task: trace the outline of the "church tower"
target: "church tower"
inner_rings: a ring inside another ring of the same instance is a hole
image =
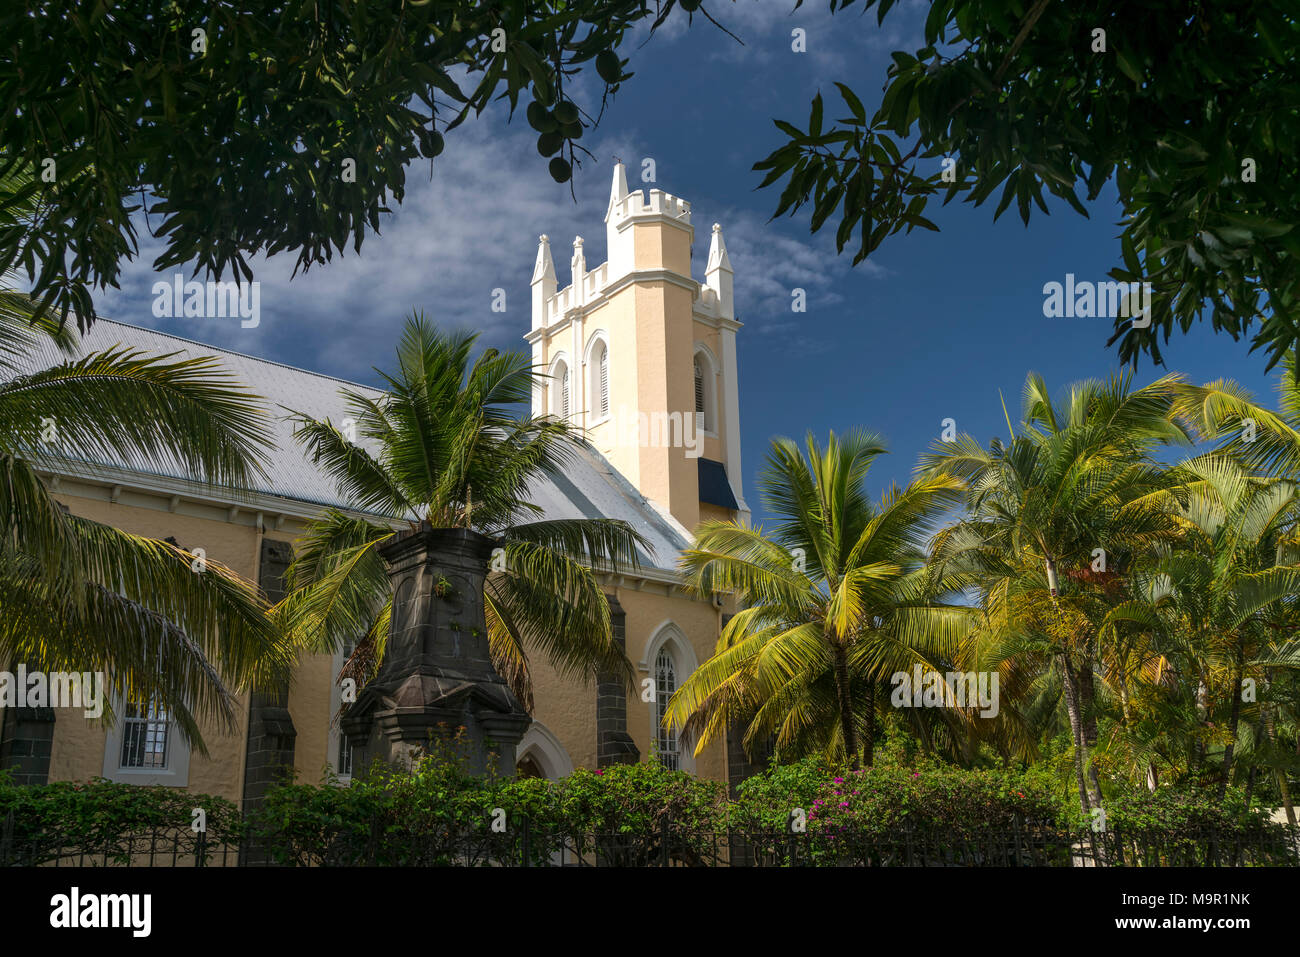
[[[582,237],[573,239],[570,285],[559,290],[548,236],[541,236],[532,279],[532,327],[526,338],[532,347],[534,364],[550,376],[534,390],[533,413],[567,419],[583,429],[589,441],[646,497],[692,532],[702,520],[750,516],[742,495],[736,338],[732,268],[720,225],[714,224],[703,283],[691,277],[693,231],[690,203],[657,189],[629,192],[624,165],[616,164],[605,218],[607,261],[588,270]]]

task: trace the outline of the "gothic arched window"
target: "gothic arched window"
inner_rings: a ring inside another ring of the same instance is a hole
[[[566,420],[570,417],[571,409],[571,379],[569,365],[565,360],[560,359],[552,366],[551,377],[551,398],[549,411],[554,416],[560,419]]]
[[[716,431],[714,411],[714,398],[715,378],[714,371],[710,358],[704,351],[697,351],[694,357],[694,402],[697,424],[700,429],[711,432]]]
[[[591,347],[588,365],[590,372],[589,390],[590,404],[593,408],[593,421],[600,421],[608,417],[610,409],[609,352],[608,347],[603,338],[596,338]]]
[[[672,654],[666,646],[659,650],[655,660],[655,719],[657,734],[657,755],[660,762],[671,770],[679,770],[681,766],[679,743],[675,730],[665,726],[664,720],[669,700],[677,688],[677,670]]]

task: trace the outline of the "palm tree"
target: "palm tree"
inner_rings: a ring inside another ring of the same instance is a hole
[[[1059,676],[1075,751],[1076,777],[1083,811],[1100,802],[1100,783],[1087,753],[1097,740],[1095,670],[1100,630],[1108,610],[1125,598],[1125,580],[1135,557],[1178,534],[1162,504],[1165,479],[1149,454],[1159,442],[1187,443],[1187,429],[1174,418],[1177,377],[1165,377],[1141,389],[1131,389],[1131,375],[1075,384],[1065,405],[1054,404],[1041,377],[1031,374],[1026,381],[1021,425],[1018,433],[1008,418],[1009,442],[994,439],[987,450],[968,435],[937,445],[922,461],[920,474],[956,476],[965,483],[968,517],[936,537],[932,561],[947,573],[959,572],[977,582],[985,615],[970,639],[991,662],[1020,657],[1028,669]],[[1091,778],[1093,794],[1089,797],[1085,773]]]
[[[1177,414],[1193,425],[1200,440],[1218,442],[1218,451],[1232,456],[1261,475],[1300,478],[1300,382],[1295,351],[1286,354],[1276,381],[1279,409],[1275,411],[1259,404],[1248,390],[1232,380],[1217,380],[1203,386],[1181,383],[1177,390]]]
[[[742,609],[725,626],[713,656],[696,670],[672,697],[664,720],[698,739],[697,752],[733,724],[744,724],[747,749],[774,733],[781,753],[840,752],[855,770],[861,759],[872,764],[877,686],[918,663],[934,667],[951,658],[969,621],[970,609],[936,601],[939,591],[925,566],[921,542],[943,507],[956,502],[961,483],[943,475],[921,478],[901,490],[895,486],[876,504],[863,487],[872,462],[886,449],[878,436],[855,430],[841,437],[832,433],[824,449],[809,434],[804,455],[791,439],[775,440],[758,483],[761,497],[778,522],[771,533],[726,521],[704,522],[681,562],[688,586],[701,593],[734,593]]]
[[[267,605],[254,586],[210,558],[203,567],[184,549],[72,515],[58,503],[39,473],[107,464],[143,471],[165,470],[199,482],[248,489],[260,471],[257,461],[270,444],[266,418],[256,399],[207,357],[191,359],[149,355],[119,347],[76,357],[76,338],[51,317],[36,319],[25,295],[0,290],[0,646],[0,658],[45,671],[103,672],[111,692],[133,701],[154,701],[175,718],[182,733],[203,753],[199,716],[216,719],[226,729],[236,724],[235,694],[257,682],[278,680],[288,673],[289,646],[266,616]],[[42,365],[50,352],[63,360]]]
[[[1253,476],[1230,456],[1213,454],[1194,458],[1170,472],[1177,486],[1170,494],[1170,508],[1185,532],[1178,548],[1155,561],[1147,574],[1164,585],[1166,610],[1177,617],[1192,653],[1188,658],[1205,713],[1203,724],[1211,715],[1211,701],[1228,701],[1219,792],[1221,800],[1231,779],[1243,712],[1243,682],[1246,677],[1263,684],[1266,679],[1255,660],[1277,654],[1295,624],[1289,610],[1300,591],[1300,542],[1296,537],[1296,519],[1300,501],[1294,480]]]
[[[631,683],[631,664],[613,636],[608,602],[595,577],[598,569],[634,565],[643,537],[623,521],[600,519],[546,520],[527,497],[531,481],[563,467],[583,442],[570,424],[546,418],[516,416],[511,407],[528,401],[540,375],[522,353],[487,350],[470,363],[475,335],[444,335],[418,314],[408,321],[397,349],[397,372],[380,374],[387,388],[379,398],[352,389],[343,392],[357,443],[332,422],[296,413],[296,436],[336,483],[352,510],[329,509],[311,524],[286,576],[290,591],[279,609],[300,639],[323,651],[360,639],[344,673],[365,683],[382,657],[391,609],[390,586],[379,550],[401,525],[474,529],[501,542],[505,571],[488,576],[484,596],[489,642],[494,665],[529,711],[533,707],[529,652],[545,654],[561,674],[588,675],[594,668],[617,673]]]
[[[1258,403],[1248,390],[1230,380],[1218,380],[1201,387],[1183,386],[1180,395],[1180,414],[1193,424],[1202,440],[1219,442],[1218,452],[1244,464],[1258,475],[1269,475],[1295,482],[1300,480],[1300,386],[1296,351],[1287,352],[1276,380],[1278,407],[1277,412]],[[1280,634],[1294,634],[1297,605],[1293,597],[1274,605],[1272,612],[1274,627],[1273,638],[1254,665],[1263,670],[1264,686],[1274,693],[1283,685],[1269,680],[1277,667],[1294,674],[1300,670],[1300,642],[1276,637]],[[1276,780],[1290,821],[1295,820],[1286,771],[1295,765],[1295,757],[1279,755],[1274,744],[1278,716],[1273,709],[1285,705],[1262,697],[1255,734],[1257,751],[1270,753]],[[1278,535],[1277,564],[1296,561],[1291,546],[1295,533],[1294,526]]]

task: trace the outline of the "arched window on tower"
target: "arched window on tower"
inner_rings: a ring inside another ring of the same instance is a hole
[[[713,369],[709,356],[701,350],[694,355],[694,399],[697,427],[702,430],[711,432],[716,431],[713,396],[715,386]]]
[[[607,344],[602,337],[596,337],[591,345],[588,363],[589,374],[588,393],[592,410],[592,421],[599,422],[608,417],[610,411],[609,352]]]
[[[549,404],[550,414],[565,421],[569,418],[571,410],[571,378],[568,363],[561,358],[552,366],[550,387],[551,391],[551,400]]]
[[[705,410],[704,385],[703,372],[698,354],[694,360],[694,381],[695,411],[698,416],[703,417]]]
[[[679,770],[681,766],[680,749],[676,731],[663,723],[669,700],[677,688],[677,670],[672,654],[666,646],[658,651],[655,662],[655,714],[657,735],[656,750],[658,760],[670,770]]]
[[[598,369],[599,387],[598,393],[599,399],[599,410],[601,418],[609,416],[609,377],[608,348],[602,344],[600,349]]]

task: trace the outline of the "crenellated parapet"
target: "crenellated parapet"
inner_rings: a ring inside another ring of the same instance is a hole
[[[611,204],[610,211],[614,220],[618,222],[640,217],[667,217],[687,225],[691,225],[691,204],[685,200],[658,189],[651,189],[647,199],[641,190],[633,191],[615,203]]]
[[[610,198],[605,217],[607,261],[588,270],[580,236],[575,241],[575,255],[571,263],[571,283],[558,289],[548,236],[541,236],[532,282],[533,293],[532,330],[542,329],[563,320],[571,311],[597,302],[614,285],[627,279],[630,273],[667,272],[690,285],[703,313],[712,317],[735,318],[731,297],[731,268],[719,225],[714,224],[705,282],[696,281],[689,274],[689,250],[693,235],[690,202],[659,189],[630,191],[627,186],[625,167],[620,163],[615,166]],[[661,240],[663,226],[684,231],[675,243]],[[638,251],[637,226],[658,227],[642,235]]]

